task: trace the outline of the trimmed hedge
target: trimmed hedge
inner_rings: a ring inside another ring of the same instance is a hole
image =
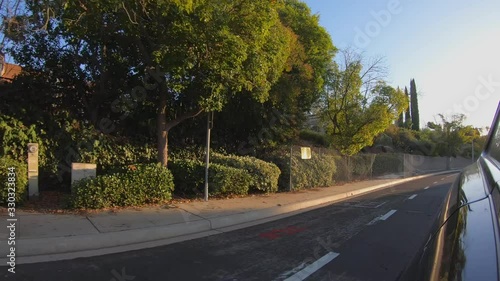
[[[300,151],[295,151],[292,158],[292,181],[294,190],[301,189],[319,187],[325,187],[332,186],[335,182],[335,177],[334,177],[336,170],[335,158],[330,155],[320,155],[313,153],[312,158],[307,160],[300,159]],[[275,151],[266,155],[265,160],[272,162],[280,168],[281,172],[279,179],[279,186],[280,190],[287,191],[290,187],[290,157],[289,152],[283,150],[279,151]]]
[[[225,155],[217,153],[213,153],[210,158],[213,163],[217,163],[222,165],[246,170],[252,177],[252,182],[250,186],[250,192],[259,192],[272,193],[278,191],[278,181],[281,171],[277,165],[253,157],[247,156]]]
[[[210,194],[215,195],[244,195],[248,194],[251,185],[253,181],[251,176],[246,170],[230,167],[225,166],[218,164],[211,164],[209,174],[209,188]]]
[[[232,167],[228,167],[220,164],[212,163],[210,165],[209,176],[209,194],[217,196],[236,195],[243,195],[247,194],[253,181],[252,180],[252,176],[245,170]],[[205,170],[205,164],[201,161],[189,159],[183,160],[178,159],[174,160],[170,160],[168,165],[173,174],[177,194],[188,195],[203,193]]]
[[[158,164],[152,164],[130,165],[126,172],[97,176],[96,178],[84,179],[77,182],[74,187],[72,196],[70,206],[74,208],[84,208],[95,209],[122,206],[137,206],[150,203],[160,203],[171,199],[171,194],[174,189],[173,177],[170,171]]]
[[[15,160],[10,159],[3,157],[0,160],[0,205],[7,205],[8,201],[9,193],[9,187],[14,187],[7,183],[14,182],[15,184],[15,200],[16,204],[22,203],[26,199],[28,182],[27,173],[27,165]],[[12,175],[12,171],[9,171],[9,168],[14,168],[14,175]],[[9,181],[9,178],[14,178],[15,176],[15,181]]]
[[[203,192],[203,188],[205,172],[204,164],[200,160],[186,159],[172,159],[168,161],[168,169],[172,172],[174,180],[175,188],[175,193],[179,195],[192,195],[199,194]]]

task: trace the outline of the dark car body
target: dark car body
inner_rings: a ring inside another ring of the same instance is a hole
[[[499,104],[486,146],[478,161],[462,171],[448,193],[440,214],[434,225],[434,229],[424,247],[400,278],[400,280],[500,280],[499,274],[500,268],[500,230],[499,226],[500,210],[500,104]]]

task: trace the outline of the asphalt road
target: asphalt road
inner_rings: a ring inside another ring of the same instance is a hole
[[[6,267],[0,267],[2,280],[79,281],[130,281],[167,280],[305,280],[395,280],[428,238],[431,226],[456,174],[431,177],[399,185],[284,219],[255,226],[248,228],[166,246],[123,253],[64,261],[18,265],[15,274],[8,273]]]

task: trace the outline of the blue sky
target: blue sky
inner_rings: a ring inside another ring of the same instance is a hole
[[[422,128],[429,121],[439,120],[437,114],[441,113],[449,116],[455,113],[463,113],[467,115],[466,123],[478,127],[490,126],[500,98],[500,0],[458,0],[452,1],[410,0],[321,0],[305,0],[313,12],[320,15],[320,24],[328,30],[336,47],[341,48],[351,47],[361,51],[366,58],[384,56],[390,72],[386,80],[393,86],[408,87],[411,78],[415,79],[419,95],[419,104]]]

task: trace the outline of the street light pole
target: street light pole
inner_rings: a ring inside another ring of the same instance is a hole
[[[209,112],[207,115],[207,130],[206,145],[205,166],[205,175],[204,196],[204,200],[208,202],[208,195],[209,197],[208,188],[209,168],[209,162],[210,146],[210,142],[211,130],[213,126],[213,112]]]

